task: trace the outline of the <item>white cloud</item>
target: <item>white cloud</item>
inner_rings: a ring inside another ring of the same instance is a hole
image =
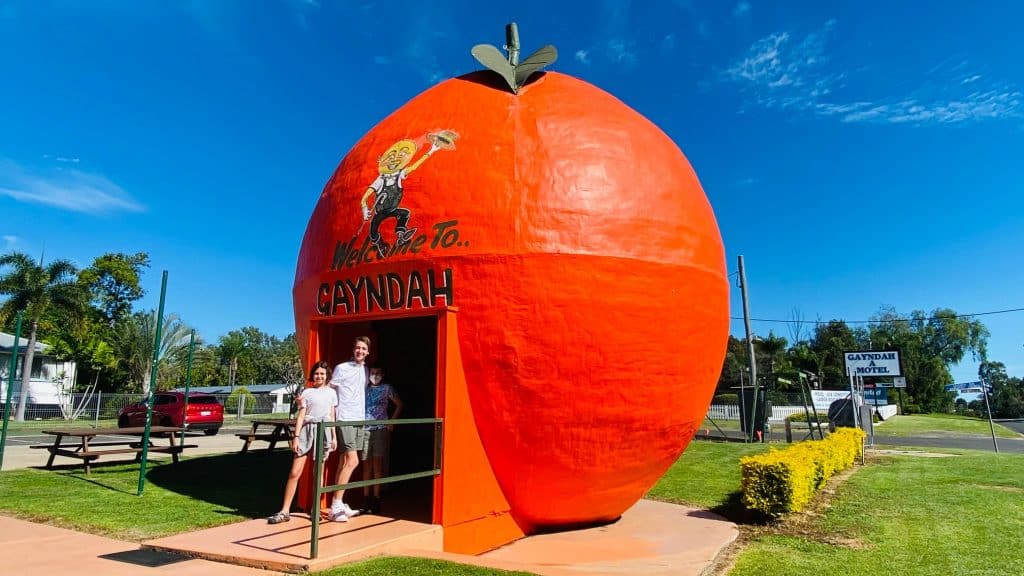
[[[589,50],[581,49],[576,51],[575,55],[575,59],[581,63],[585,65],[590,65]]]
[[[735,7],[732,12],[734,17],[741,18],[745,17],[750,15],[751,11],[751,3],[744,1],[740,1]]]
[[[830,19],[820,30],[811,33],[797,43],[788,32],[772,34],[755,42],[750,48],[746,56],[734,62],[725,72],[725,77],[729,80],[741,83],[759,103],[768,107],[800,107],[829,92],[839,76],[825,73],[821,70],[827,61],[824,51],[825,38],[836,22]]]
[[[1,237],[4,243],[4,247],[5,251],[9,251],[15,247],[19,241],[18,237],[14,235],[4,235]]]
[[[80,163],[80,159],[76,157],[67,157],[59,156],[54,159],[58,162],[65,163],[72,163],[76,164]]]
[[[738,84],[750,101],[765,108],[795,111],[836,118],[843,122],[866,122],[900,124],[950,124],[1022,116],[1022,94],[1012,86],[984,85],[981,74],[964,74],[967,63],[961,62],[948,69],[948,61],[929,70],[924,76],[943,76],[933,81],[924,82],[920,88],[910,93],[895,94],[874,100],[844,100],[837,92],[848,79],[847,74],[828,70],[829,58],[825,51],[826,40],[836,21],[830,19],[823,27],[798,40],[788,31],[774,33],[755,42],[744,56],[735,60],[723,74],[724,80]]]
[[[17,201],[41,204],[71,211],[92,214],[100,214],[120,211],[139,212],[145,211],[145,207],[135,201],[120,187],[102,175],[74,169],[57,168],[41,172],[28,170],[12,162],[0,160],[0,196],[12,198]]]

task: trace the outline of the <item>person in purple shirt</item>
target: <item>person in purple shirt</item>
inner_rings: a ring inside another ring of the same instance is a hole
[[[374,367],[370,369],[369,384],[366,389],[366,420],[380,420],[397,419],[402,412],[402,401],[391,385],[383,382],[383,369]],[[366,427],[365,442],[361,453],[364,466],[364,478],[369,479],[377,479],[383,477],[385,460],[388,455],[390,444],[390,437],[394,425],[370,425]],[[364,487],[364,507],[368,513],[374,514],[380,512],[381,500],[380,496],[381,484],[372,485],[372,496],[369,486]]]

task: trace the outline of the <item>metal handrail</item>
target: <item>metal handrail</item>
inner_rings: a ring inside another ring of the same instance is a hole
[[[441,452],[443,428],[443,418],[416,418],[405,419],[317,422],[316,440],[314,450],[315,457],[313,501],[310,512],[311,526],[310,549],[310,559],[317,559],[318,549],[320,514],[320,500],[322,495],[336,491],[409,480],[418,478],[436,476],[441,473]],[[324,444],[326,427],[381,425],[409,425],[412,424],[435,424],[434,445],[435,466],[432,470],[346,483],[347,484],[321,486],[324,463]]]

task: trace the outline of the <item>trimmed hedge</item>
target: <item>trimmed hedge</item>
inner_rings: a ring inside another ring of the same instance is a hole
[[[801,510],[811,499],[815,491],[821,488],[835,473],[850,467],[862,453],[865,434],[861,429],[841,427],[824,440],[802,442],[784,450],[771,449],[768,453],[741,458],[740,462],[742,485],[742,502],[749,509],[758,511],[770,517],[777,517],[787,513]]]

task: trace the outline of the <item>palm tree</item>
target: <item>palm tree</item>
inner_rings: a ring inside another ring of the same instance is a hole
[[[233,331],[221,337],[219,348],[219,352],[222,360],[228,364],[228,379],[229,387],[234,390],[237,375],[239,358],[247,352],[247,346],[245,340],[240,332]]]
[[[149,394],[151,385],[151,371],[157,320],[157,312],[153,310],[149,312],[138,312],[116,324],[114,339],[120,362],[128,374],[132,383],[138,383],[144,396]],[[166,362],[187,349],[190,330],[175,314],[166,315],[163,325],[159,352],[157,358],[159,363]]]
[[[36,344],[39,321],[53,306],[73,313],[79,309],[81,304],[81,292],[75,280],[77,268],[68,260],[56,260],[44,266],[41,259],[39,264],[26,254],[19,252],[12,252],[0,257],[0,269],[10,268],[0,275],[0,294],[9,296],[0,308],[0,322],[6,322],[18,311],[24,311],[29,327],[29,339],[24,357],[21,386],[15,420],[23,422],[29,389]]]

